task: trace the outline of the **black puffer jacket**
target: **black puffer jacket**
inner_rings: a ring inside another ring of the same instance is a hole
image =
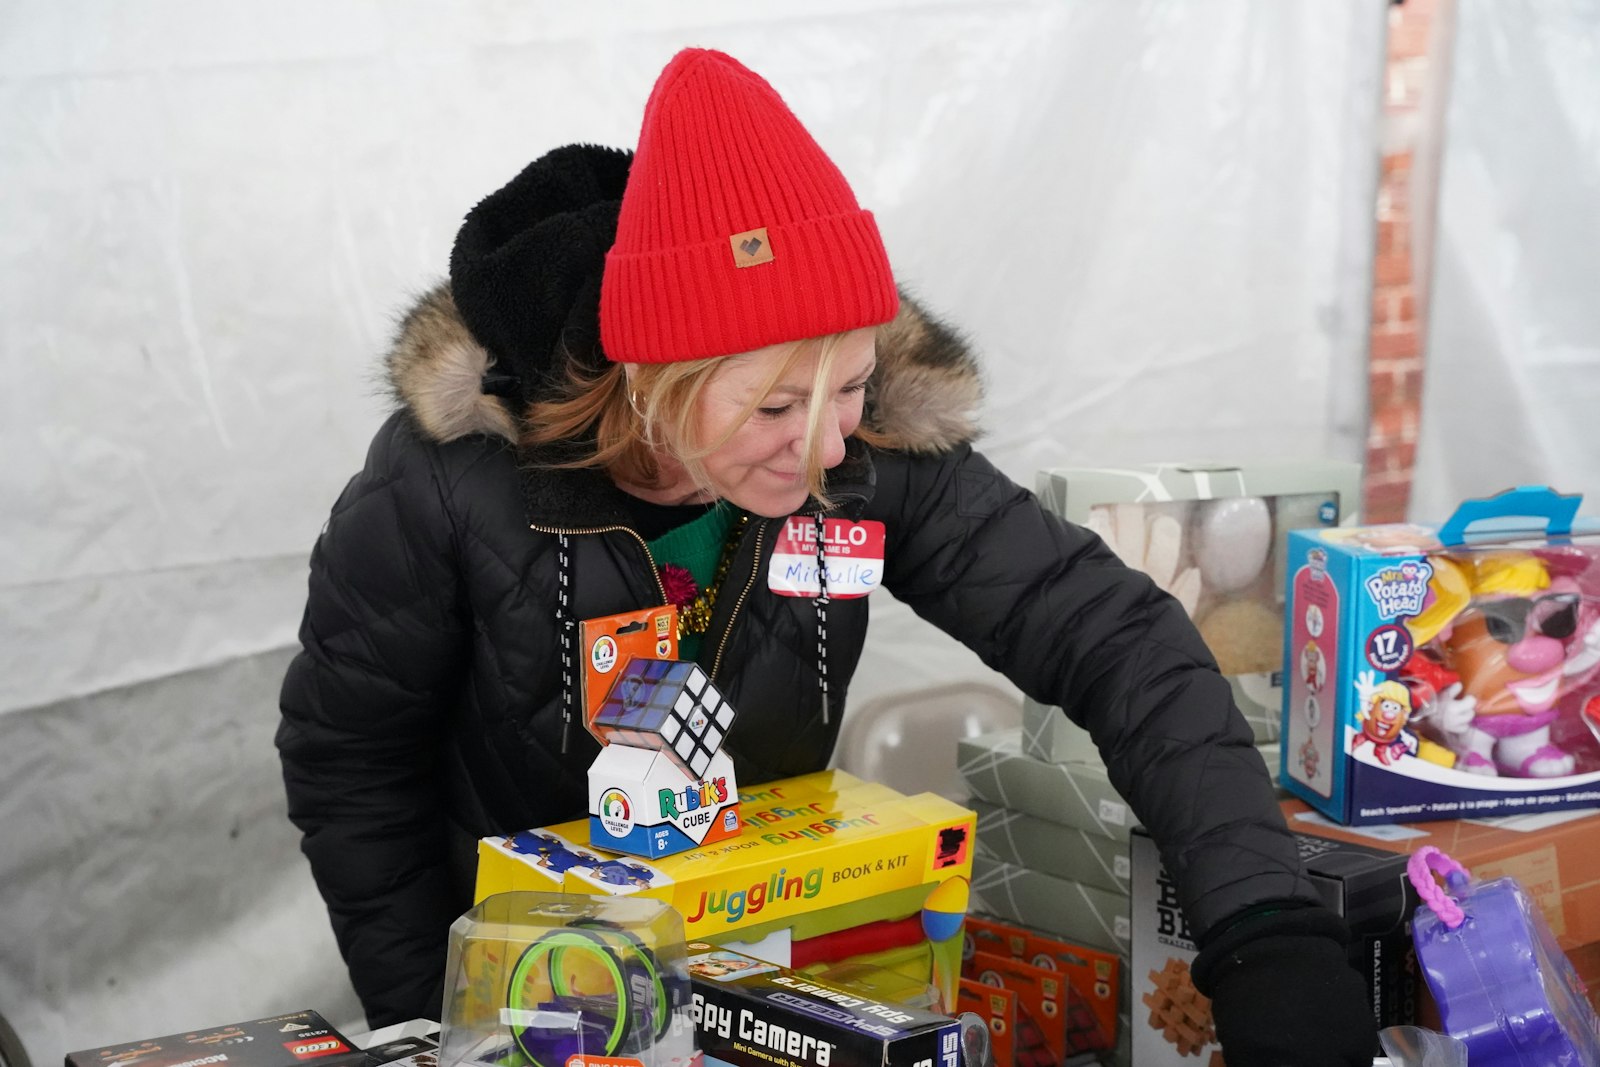
[[[314,551],[301,652],[284,682],[279,740],[291,813],[372,1025],[438,1013],[447,925],[471,904],[472,839],[581,816],[594,743],[577,728],[563,757],[555,531],[571,531],[574,614],[583,619],[662,602],[653,567],[614,486],[593,471],[519,470],[511,408],[479,388],[491,361],[441,288],[409,314],[388,366],[401,406],[378,431],[364,469],[345,488]],[[906,302],[900,318],[882,330],[866,419],[892,446],[873,450],[853,440],[845,463],[830,474],[829,489],[849,516],[881,520],[887,528],[885,588],[1040,701],[1072,709],[1103,749],[1116,786],[1160,843],[1193,925],[1202,935],[1227,917],[1265,902],[1314,901],[1245,724],[1202,643],[1178,604],[1125,566],[1091,534],[1054,517],[970,447],[970,416],[979,398],[976,370],[960,343]],[[769,594],[764,569],[779,520],[751,520],[719,602],[701,656],[740,713],[728,742],[742,784],[815,770],[827,764],[867,628],[868,599],[832,601],[826,645],[834,713],[825,725],[819,708],[816,616],[812,601]]]

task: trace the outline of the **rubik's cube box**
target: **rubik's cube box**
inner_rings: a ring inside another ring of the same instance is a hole
[[[654,860],[609,856],[578,845],[587,827],[583,820],[480,842],[476,897],[521,888],[583,893],[639,894],[669,902],[684,916],[687,937],[720,944],[760,945],[750,951],[783,965],[811,971],[853,961],[891,969],[939,989],[945,1005],[953,1004],[959,967],[959,925],[967,909],[975,817],[969,810],[933,793],[904,796],[833,773],[773,783],[745,793],[746,832],[736,839]]]
[[[1285,658],[1283,782],[1291,791],[1337,822],[1358,825],[1511,815],[1600,806],[1600,534],[1596,522],[1576,519],[1579,499],[1527,487],[1465,504],[1441,527],[1404,524],[1291,533]]]
[[[960,1067],[960,1026],[952,1017],[868,998],[856,990],[705,943],[689,945],[693,1010],[699,1047],[708,1063],[756,1067]]]
[[[1282,598],[1287,531],[1299,528],[1326,528],[1354,522],[1360,496],[1360,465],[1346,462],[1308,461],[1230,465],[1206,463],[1137,465],[1121,468],[1052,468],[1039,472],[1036,489],[1045,505],[1064,518],[1093,530],[1130,566],[1149,575],[1158,586],[1176,596],[1193,619],[1234,690],[1235,698],[1260,743],[1276,740],[1280,723],[1283,620]]]
[[[145,1040],[68,1053],[65,1058],[66,1067],[209,1067],[214,1064],[230,1067],[286,1067],[310,1061],[342,1067],[355,1067],[366,1063],[367,1057],[315,1011],[303,1010],[276,1016]]]
[[[1188,969],[1198,951],[1181,908],[1175,885],[1165,872],[1155,844],[1142,829],[1134,833],[1131,844],[1133,866],[1131,975],[1132,979],[1132,1061],[1140,1067],[1204,1062],[1219,1051],[1209,1002],[1195,987]],[[1297,831],[1295,838],[1311,879],[1327,905],[1346,919],[1352,930],[1351,962],[1367,981],[1372,1008],[1379,1028],[1416,1022],[1419,995],[1408,921],[1418,901],[1405,874],[1405,857],[1383,849]]]
[[[645,857],[664,856],[715,843],[739,834],[738,798],[733,763],[720,749],[735,713],[697,663],[635,657],[624,663],[588,726],[606,744],[589,769],[589,841],[594,846]]]

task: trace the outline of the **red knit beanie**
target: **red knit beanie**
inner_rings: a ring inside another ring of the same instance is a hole
[[[841,173],[766,81],[723,52],[688,48],[677,54],[662,72],[647,103],[637,149],[621,204],[616,241],[606,258],[600,305],[602,349],[615,362],[668,362],[720,356],[887,322],[897,313],[898,297],[883,244],[871,214],[861,209]]]

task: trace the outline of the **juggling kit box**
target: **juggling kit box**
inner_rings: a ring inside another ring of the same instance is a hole
[[[1130,967],[1132,979],[1132,1059],[1140,1067],[1162,1067],[1206,1061],[1218,1048],[1208,1000],[1196,990],[1188,970],[1197,951],[1178,901],[1176,886],[1165,873],[1156,846],[1141,827],[1132,837],[1133,889],[1131,896],[1133,939]],[[1408,923],[1418,900],[1405,875],[1405,856],[1380,848],[1296,832],[1302,862],[1328,907],[1344,917],[1352,929],[1351,962],[1367,982],[1374,1015],[1379,1027],[1414,1023],[1418,1015],[1418,991]]]
[[[1094,530],[1128,565],[1144,572],[1185,606],[1233,687],[1235,698],[1260,743],[1276,740],[1280,724],[1283,624],[1282,595],[1287,531],[1353,523],[1360,503],[1360,465],[1332,460],[1231,465],[1194,463],[1134,465],[1124,468],[1051,468],[1038,473],[1036,489],[1043,503],[1061,517]]]
[[[1356,825],[1522,814],[1600,805],[1600,528],[1590,520],[1572,534],[1580,499],[1539,488],[1524,488],[1464,504],[1444,526],[1392,525],[1292,532],[1287,582],[1288,634],[1285,651],[1283,782],[1290,790],[1336,821]]]
[[[749,952],[796,969],[824,968],[848,960],[872,963],[936,985],[946,1005],[953,1005],[959,964],[959,924],[966,910],[972,865],[973,813],[933,793],[904,796],[835,771],[747,789],[741,802],[746,833],[733,840],[655,860],[599,856],[580,845],[588,823],[580,821],[480,841],[477,896],[524,888],[637,895],[667,901],[683,914],[689,938],[725,945],[761,943]]]
[[[691,943],[688,963],[698,1044],[707,1064],[740,1067],[960,1067],[960,1024],[952,1017],[869,998],[856,990],[705,943]]]

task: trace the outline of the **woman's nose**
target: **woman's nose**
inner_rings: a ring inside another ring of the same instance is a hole
[[[845,455],[845,443],[840,419],[828,419],[823,428],[824,437],[821,443],[821,461],[824,467],[830,469],[841,463]]]

